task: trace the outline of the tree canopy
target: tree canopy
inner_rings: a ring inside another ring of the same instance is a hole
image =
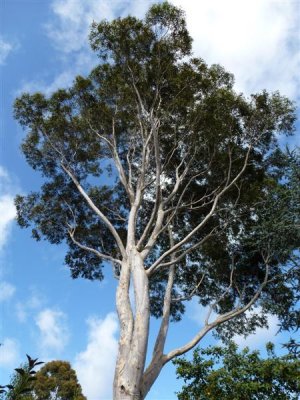
[[[32,400],[31,394],[33,385],[36,379],[36,367],[44,363],[27,355],[28,362],[18,368],[16,368],[14,374],[12,375],[10,383],[7,385],[0,385],[0,396],[1,400]]]
[[[86,397],[82,394],[82,390],[77,378],[76,373],[71,367],[70,363],[65,361],[57,360],[46,363],[37,373],[33,388],[33,397],[42,400],[51,400],[55,394],[57,400],[86,400]]]
[[[6,400],[32,400],[36,399],[41,400],[50,400],[54,399],[59,400],[86,400],[86,397],[82,394],[82,390],[77,378],[76,373],[72,368],[69,362],[59,360],[47,362],[37,373],[34,369],[35,366],[44,363],[31,359],[29,356],[29,362],[20,368],[16,368],[9,385],[3,386],[3,388],[8,388],[8,393],[3,389],[3,393],[1,399]]]
[[[90,38],[91,47],[100,58],[100,63],[87,77],[77,76],[71,88],[58,90],[48,97],[41,93],[24,94],[15,101],[15,116],[28,132],[21,148],[28,163],[44,177],[44,183],[40,190],[15,198],[20,227],[32,227],[32,235],[36,240],[44,239],[54,244],[67,243],[68,251],[65,259],[73,278],[103,279],[103,267],[110,263],[118,283],[116,302],[121,328],[118,360],[115,385],[124,392],[129,384],[135,387],[127,390],[146,394],[162,366],[171,359],[189,350],[211,329],[216,328],[221,336],[228,337],[234,332],[249,332],[266,322],[266,312],[278,315],[283,328],[299,328],[299,273],[296,250],[299,246],[299,153],[295,150],[285,151],[277,144],[281,135],[290,135],[294,133],[295,111],[293,103],[277,92],[270,94],[264,91],[247,98],[234,90],[234,77],[218,65],[208,66],[203,60],[192,55],[192,40],[187,30],[183,11],[165,2],[151,7],[143,20],[131,16],[92,24]],[[185,308],[185,302],[195,296],[208,313],[203,328],[188,344],[165,355],[163,351],[170,318],[179,321]],[[152,359],[148,369],[144,369],[148,338],[150,313],[162,321]],[[129,300],[130,281],[135,288],[135,312]],[[255,304],[259,306],[259,313],[253,313],[249,320],[244,312]],[[133,358],[126,363],[128,370],[121,369],[127,353]],[[213,311],[219,316],[213,320]]]
[[[205,349],[197,348],[193,353],[193,359],[189,361],[183,358],[175,360],[174,363],[177,367],[177,378],[182,378],[185,383],[181,391],[177,393],[179,400],[215,400],[219,399],[230,400],[287,400],[298,399],[300,394],[300,359],[292,353],[282,356],[276,356],[274,349],[274,345],[271,343],[266,344],[267,358],[262,358],[259,351],[250,351],[247,347],[239,352],[236,343],[230,342],[226,347],[216,346]]]

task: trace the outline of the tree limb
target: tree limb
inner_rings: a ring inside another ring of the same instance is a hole
[[[229,190],[243,174],[247,166],[248,160],[252,146],[250,145],[246,154],[243,166],[237,175],[216,195],[211,208],[209,212],[201,222],[188,234],[180,241],[171,248],[161,255],[152,265],[148,270],[148,274],[151,274],[154,269],[160,264],[162,260],[173,252],[176,251],[184,244],[197,232],[207,223],[210,218],[214,213],[217,206],[219,200],[223,194]]]
[[[87,193],[85,191],[73,173],[61,162],[62,169],[64,170],[71,179],[92,210],[99,216],[102,221],[108,228],[114,238],[123,257],[126,258],[126,251],[123,244],[121,239],[118,233],[112,224],[109,220],[94,203]]]
[[[231,319],[244,313],[252,306],[259,297],[262,291],[266,285],[268,281],[269,269],[268,259],[265,258],[266,266],[265,276],[263,281],[255,294],[249,302],[245,306],[236,308],[229,312],[223,314],[217,317],[213,322],[209,323],[206,321],[205,325],[188,343],[183,346],[173,350],[164,356],[164,364],[176,357],[181,355],[192,349],[193,347],[197,345],[202,338],[211,330],[217,326]]]

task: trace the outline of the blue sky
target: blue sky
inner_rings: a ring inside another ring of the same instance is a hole
[[[86,43],[90,23],[94,20],[108,19],[130,13],[141,17],[151,2],[146,0],[2,0],[0,4],[0,82],[1,86],[0,131],[1,136],[0,159],[0,341],[3,345],[0,349],[0,384],[8,383],[11,370],[25,360],[25,353],[44,360],[59,359],[69,360],[76,370],[88,400],[111,399],[111,385],[117,345],[118,329],[114,303],[115,283],[108,267],[105,279],[102,283],[71,279],[63,261],[65,252],[64,246],[52,246],[44,242],[37,243],[31,238],[29,230],[21,230],[14,221],[15,212],[12,200],[16,193],[25,193],[38,188],[41,182],[40,177],[27,166],[19,148],[24,134],[12,117],[12,104],[15,97],[23,91],[42,91],[48,94],[59,87],[68,86],[76,74],[85,74],[98,62]],[[188,25],[194,40],[195,55],[203,58],[209,63],[220,63],[236,75],[236,89],[248,94],[265,88],[272,91],[278,89],[299,103],[300,74],[300,0],[251,0],[239,1],[173,0],[173,4],[180,5],[186,10]],[[167,346],[170,350],[190,339],[200,327],[202,312],[193,301],[188,306],[184,321],[171,327]],[[176,398],[174,391],[180,388],[172,364],[164,370],[149,396],[150,400],[172,400]],[[282,344],[288,336],[280,335],[275,337],[277,320],[271,316],[269,322],[269,330],[262,329],[247,339],[247,343],[253,348],[261,347],[268,339]],[[292,143],[300,143],[299,130]],[[245,339],[237,337],[237,343],[244,345]],[[203,344],[212,343],[213,339],[209,336]],[[158,328],[153,320],[153,329]]]

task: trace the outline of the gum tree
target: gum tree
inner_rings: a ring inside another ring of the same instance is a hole
[[[15,101],[15,117],[28,130],[22,148],[28,163],[43,175],[45,182],[39,191],[15,198],[19,224],[24,227],[32,226],[33,237],[38,240],[43,238],[54,244],[65,242],[70,246],[65,259],[73,278],[103,279],[103,267],[111,266],[117,280],[116,305],[120,326],[119,350],[116,364],[114,384],[114,399],[144,399],[165,363],[193,348],[209,331],[216,329],[220,335],[229,335],[232,330],[247,332],[266,322],[265,313],[276,313],[281,320],[283,327],[298,326],[299,318],[296,306],[299,277],[296,266],[295,253],[299,237],[299,161],[296,152],[282,152],[276,143],[280,134],[292,134],[295,117],[293,105],[277,93],[262,92],[247,99],[233,90],[233,76],[217,65],[207,66],[203,60],[192,56],[191,48],[192,40],[187,31],[183,11],[167,3],[151,6],[143,21],[131,16],[93,24],[90,36],[91,47],[98,55],[101,62],[88,77],[77,76],[72,87],[59,90],[47,97],[40,93],[22,95]],[[167,353],[164,349],[170,321],[179,321],[184,310],[186,301],[195,296],[208,313],[201,330],[194,335],[189,342]],[[154,349],[148,349],[150,315],[160,318],[161,322]],[[259,312],[247,318],[244,312],[259,304]],[[134,305],[130,303],[129,290],[132,284],[134,291]],[[149,365],[145,365],[147,351],[153,351]]]

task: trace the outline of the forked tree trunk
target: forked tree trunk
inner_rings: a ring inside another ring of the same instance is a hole
[[[116,301],[120,325],[120,331],[119,348],[114,381],[114,400],[142,400],[143,396],[141,392],[143,371],[144,372],[148,341],[150,311],[149,304],[149,297],[148,278],[144,268],[143,259],[136,250],[132,250],[126,263],[123,264],[117,292]],[[129,295],[129,287],[131,277],[134,287],[135,309],[133,314],[130,302]]]

